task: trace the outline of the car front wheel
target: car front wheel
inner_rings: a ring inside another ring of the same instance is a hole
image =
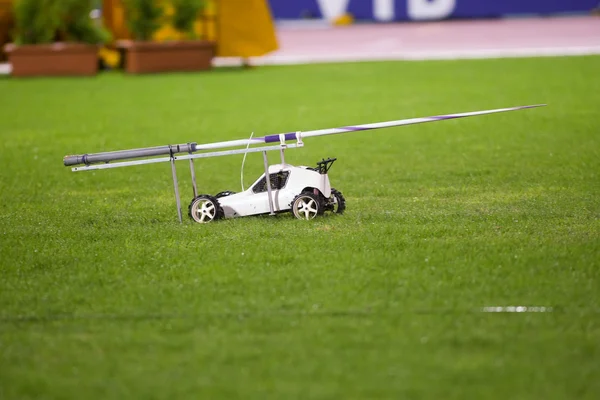
[[[189,206],[189,215],[195,222],[202,223],[206,223],[223,218],[224,214],[223,210],[217,199],[215,197],[207,195],[200,195],[193,199]]]

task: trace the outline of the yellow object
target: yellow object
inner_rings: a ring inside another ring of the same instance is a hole
[[[154,34],[152,39],[156,41],[160,41],[179,40],[184,39],[184,34],[180,32],[173,28],[171,24],[167,22],[160,27]],[[171,19],[174,13],[173,5],[168,1],[164,1],[164,10],[165,12],[164,17],[167,21]]]
[[[351,25],[354,21],[354,19],[352,15],[348,13],[347,13],[340,16],[333,20],[333,25],[340,26]]]
[[[248,57],[261,56],[278,49],[278,45],[276,37],[274,24],[267,0],[222,0],[218,2],[217,13],[217,55],[225,57]]]
[[[117,51],[109,49],[105,47],[101,47],[99,51],[99,58],[108,66],[112,68],[116,68],[120,63],[120,55]]]

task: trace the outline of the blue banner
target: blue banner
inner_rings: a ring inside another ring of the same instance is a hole
[[[600,0],[428,0],[269,0],[270,6],[275,19],[286,19],[319,18],[332,19],[347,12],[353,15],[356,20],[369,21],[404,21],[439,20],[457,18],[493,18],[511,15],[548,15],[566,13],[583,13],[588,12],[600,5]]]

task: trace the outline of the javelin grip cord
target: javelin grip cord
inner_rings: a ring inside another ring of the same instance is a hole
[[[82,164],[87,165],[127,159],[146,157],[164,155],[170,155],[180,153],[186,153],[195,152],[197,144],[195,143],[191,143],[187,144],[170,145],[154,147],[126,150],[79,155],[69,155],[64,157],[63,161],[65,166],[73,166]]]

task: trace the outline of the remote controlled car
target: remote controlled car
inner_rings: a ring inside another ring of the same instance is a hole
[[[304,166],[293,166],[289,164],[277,164],[269,166],[269,183],[265,178],[265,173],[245,191],[238,193],[227,191],[221,192],[214,196],[203,194],[194,198],[188,207],[189,215],[193,220],[199,223],[206,223],[223,218],[230,218],[271,213],[270,202],[272,202],[275,213],[291,212],[296,218],[310,220],[328,211],[341,214],[345,209],[345,200],[341,192],[331,187],[328,172],[336,158],[319,161],[316,168]],[[272,189],[269,197],[268,184]]]

